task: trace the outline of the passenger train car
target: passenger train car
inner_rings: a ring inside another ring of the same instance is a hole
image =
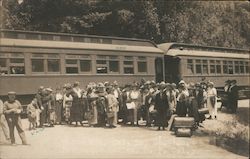
[[[0,79],[0,96],[5,96],[9,90],[16,91],[18,95],[26,95],[35,94],[39,86],[52,87],[53,89],[69,82],[79,81],[84,88],[90,82],[118,81],[122,85],[135,81],[139,81],[143,78],[147,80],[155,80],[156,73],[161,73],[162,71],[156,69],[161,69],[163,65],[161,62],[163,57],[163,51],[158,48],[155,44],[149,41],[145,40],[123,38],[99,36],[93,36],[73,34],[68,34],[44,32],[1,30],[0,47],[0,68],[1,72]]]
[[[200,82],[204,77],[205,81],[212,81],[215,83],[215,87],[219,88],[220,91],[225,84],[225,80],[237,80],[237,85],[241,88],[240,95],[246,97],[250,97],[249,88],[250,87],[249,64],[250,55],[249,50],[214,47],[202,46],[186,44],[176,43],[164,43],[157,46],[164,51],[164,76],[165,81],[174,82],[180,81],[182,79],[188,83],[193,82],[193,83]]]

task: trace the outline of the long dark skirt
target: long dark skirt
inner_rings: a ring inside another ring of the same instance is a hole
[[[200,121],[200,116],[198,110],[198,103],[194,97],[193,99],[191,99],[189,104],[188,105],[188,116],[190,117],[194,117],[195,121],[198,122]]]
[[[55,112],[56,117],[56,121],[54,122],[58,123],[61,123],[62,119],[62,110],[63,104],[62,106],[62,101],[60,100],[61,101],[56,101]]]
[[[179,101],[178,103],[177,101],[176,114],[181,117],[185,117],[187,113],[187,105],[185,101]]]
[[[72,122],[77,121],[81,122],[83,119],[83,108],[81,103],[81,99],[73,99],[72,106],[70,110],[70,121]]]
[[[156,124],[155,122],[156,126],[161,127],[159,126],[166,127],[167,125],[167,120],[168,114],[167,116],[167,111],[163,111],[159,112],[158,110],[156,118]]]

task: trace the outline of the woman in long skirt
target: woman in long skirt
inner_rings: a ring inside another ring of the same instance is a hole
[[[207,106],[209,110],[209,113],[210,115],[208,119],[213,119],[215,118],[216,120],[217,116],[217,100],[216,95],[217,97],[217,91],[215,87],[214,89],[214,84],[213,82],[209,82],[208,84],[207,95]]]
[[[56,119],[55,123],[58,124],[58,123],[61,124],[62,120],[62,114],[63,100],[63,95],[61,93],[59,88],[57,88],[56,90],[55,99],[56,97],[55,110]]]
[[[133,102],[135,106],[136,107],[128,111],[131,113],[129,113],[131,117],[131,123],[132,125],[137,124],[138,126],[138,111],[140,104],[140,99],[141,101],[140,95],[141,97],[140,92],[138,89],[138,85],[134,84],[132,89],[129,95],[129,97],[132,103]]]
[[[182,80],[179,84],[179,89],[180,93],[178,95],[177,99],[176,114],[181,117],[185,117],[187,115],[187,111],[188,101],[189,93],[186,87],[186,83],[183,81]]]
[[[65,123],[66,121],[69,125],[70,121],[70,109],[72,106],[73,97],[71,95],[67,96],[66,97],[66,93],[65,92],[63,99],[63,103],[64,113]],[[65,87],[66,91],[67,91],[71,89],[71,85],[69,84],[65,86],[66,88]]]
[[[97,114],[98,116],[97,112],[96,101],[98,97],[98,95],[94,92],[93,88],[88,88],[87,95],[88,103],[86,113],[86,117],[88,121],[89,126],[95,126],[97,123]],[[93,86],[88,86],[91,87]]]

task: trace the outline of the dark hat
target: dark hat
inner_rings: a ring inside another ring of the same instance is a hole
[[[225,83],[231,83],[231,80],[226,80]]]
[[[16,95],[16,92],[12,91],[10,91],[9,93],[8,91],[8,95]]]

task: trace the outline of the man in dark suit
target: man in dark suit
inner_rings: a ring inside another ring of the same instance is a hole
[[[168,98],[166,92],[164,90],[166,86],[165,82],[161,82],[163,83],[160,83],[160,89],[159,93],[156,94],[155,101],[155,108],[157,112],[156,125],[157,123],[158,129],[159,131],[162,126],[163,130],[165,130],[165,126],[166,127],[168,126],[167,121],[167,114],[169,107]]]
[[[238,86],[236,85],[237,81],[236,80],[232,80],[231,85],[231,87],[229,89],[229,93],[228,95],[230,107],[229,105],[230,110],[231,108],[232,113],[236,113],[238,106]]]

